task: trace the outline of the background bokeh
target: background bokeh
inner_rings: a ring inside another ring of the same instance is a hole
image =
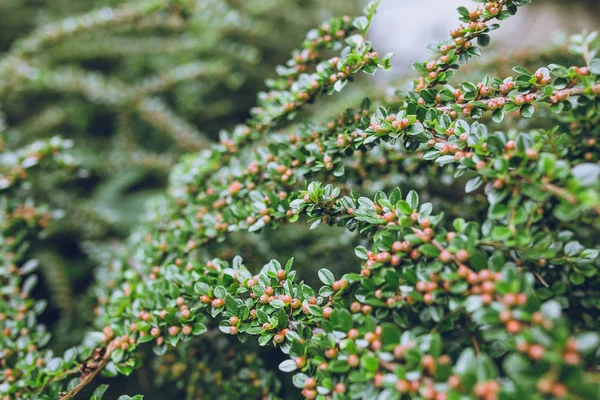
[[[146,201],[164,193],[169,171],[183,153],[199,150],[219,138],[219,132],[244,121],[266,79],[274,76],[275,67],[285,61],[309,29],[332,15],[357,14],[365,2],[357,0],[215,0],[179,1],[162,11],[139,16],[124,23],[104,25],[59,41],[37,44],[26,38],[35,38],[41,28],[62,20],[62,25],[49,25],[55,30],[67,29],[77,19],[64,19],[106,6],[119,8],[128,3],[118,0],[0,0],[0,133],[3,147],[14,148],[57,134],[74,140],[74,154],[79,166],[75,177],[47,177],[37,182],[36,195],[62,212],[62,217],[31,250],[41,263],[42,282],[34,296],[50,299],[51,308],[44,315],[44,322],[55,332],[52,346],[59,351],[78,342],[95,306],[91,289],[95,267],[111,254],[122,250],[122,244],[143,214]],[[426,45],[444,38],[457,23],[456,6],[469,4],[469,0],[382,0],[371,31],[371,39],[380,53],[395,52],[393,72],[363,78],[342,97],[328,100],[327,107],[313,106],[305,110],[315,121],[331,117],[348,106],[355,106],[364,95],[383,97],[402,85],[412,62],[427,59]],[[478,76],[504,67],[508,73],[515,57],[523,64],[541,65],[540,51],[569,60],[565,45],[568,34],[596,30],[600,25],[600,1],[534,0],[532,5],[502,24],[483,60],[464,69],[467,74]],[[239,235],[214,252],[216,256],[242,254],[249,264],[258,266],[271,258],[285,259],[293,254],[305,280],[315,284],[316,270],[324,265],[334,271],[349,271],[356,263],[352,253],[335,250],[349,247],[358,240],[347,231],[320,229],[310,232],[304,223],[250,237]],[[110,381],[114,391],[146,392],[148,399],[159,399],[180,393],[182,385],[155,379],[153,370],[144,367],[133,378]],[[439,183],[439,193],[463,207],[461,195]],[[264,350],[262,356],[275,371],[278,356]],[[391,173],[391,181],[406,183],[408,177]],[[157,362],[167,364],[174,359],[168,357]],[[160,390],[153,389],[154,381],[162,385]]]

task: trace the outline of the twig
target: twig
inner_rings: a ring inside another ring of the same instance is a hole
[[[534,275],[542,284],[544,286],[548,288],[549,286],[549,285],[538,272],[534,270],[535,271],[532,271]]]
[[[391,372],[393,372],[395,373],[398,366],[397,364],[384,361],[380,359],[379,362],[380,365],[385,369]]]
[[[112,353],[115,349],[114,341],[111,341],[107,347],[99,363],[99,364],[93,366],[93,368],[89,373],[84,372],[79,383],[71,390],[67,393],[60,397],[59,400],[64,400],[71,399],[93,380],[98,373],[107,365],[110,359]],[[82,367],[86,365],[83,363]]]
[[[480,350],[479,345],[477,339],[473,333],[470,334],[470,335],[475,351],[478,356],[480,355]]]

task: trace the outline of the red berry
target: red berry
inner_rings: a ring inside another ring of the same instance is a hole
[[[358,330],[353,328],[354,329],[350,329],[347,334],[348,338],[353,340],[358,338],[359,334]]]
[[[306,364],[306,358],[304,357],[299,357],[294,360],[296,367],[299,368],[303,368]]]
[[[515,320],[511,320],[506,324],[506,328],[509,333],[514,334],[518,333],[519,332],[521,327],[519,322]]]
[[[456,253],[456,257],[459,261],[464,262],[465,262],[469,259],[470,255],[467,250],[461,249]]]
[[[406,393],[409,391],[410,387],[409,383],[405,380],[403,379],[401,379],[397,381],[395,387],[396,391],[400,392],[401,393]]]
[[[337,383],[334,388],[334,391],[340,393],[345,393],[346,391],[346,386],[345,384],[340,382],[341,383]]]
[[[581,360],[579,354],[573,351],[568,351],[564,353],[563,358],[566,363],[570,365],[576,365],[580,364]]]
[[[552,386],[551,392],[554,397],[556,397],[560,398],[566,396],[568,391],[565,385],[561,383],[554,383]]]
[[[336,348],[332,348],[325,350],[325,352],[324,353],[327,358],[331,359],[335,357],[337,353],[337,352]]]
[[[284,342],[285,338],[283,334],[278,334],[274,335],[273,339],[275,343],[280,344]]]
[[[314,378],[310,377],[304,381],[304,388],[311,389],[315,388],[316,386],[316,381]]]
[[[432,294],[428,293],[427,293],[423,295],[423,299],[424,303],[429,305],[433,303],[434,302],[434,298]]]

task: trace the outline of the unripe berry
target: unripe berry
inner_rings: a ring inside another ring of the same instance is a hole
[[[540,392],[545,394],[551,392],[553,383],[551,379],[545,378],[540,378],[536,384],[536,389]]]
[[[561,398],[567,395],[568,392],[566,387],[564,384],[556,382],[552,386],[551,392],[554,397]]]
[[[316,387],[316,381],[314,378],[310,377],[304,381],[304,388],[308,389],[312,389]]]
[[[491,304],[493,300],[492,296],[488,293],[485,293],[481,295],[481,300],[483,305],[487,305]]]
[[[225,303],[226,302],[222,299],[216,298],[212,300],[212,306],[215,308],[220,308],[224,307]]]
[[[514,100],[513,100],[516,105],[520,106],[524,104],[525,104],[526,101],[524,96],[520,95],[516,95],[518,96],[515,96]]]
[[[460,386],[460,377],[456,375],[451,375],[448,379],[448,384],[450,388],[455,389],[459,388]]]
[[[500,321],[505,323],[511,320],[512,318],[512,313],[508,310],[502,310],[504,311],[500,312],[499,317]]]
[[[445,249],[441,251],[439,257],[442,262],[447,263],[451,262],[452,261],[452,257],[451,253],[447,250],[445,250]]]
[[[306,358],[304,357],[299,357],[294,360],[296,367],[300,369],[304,367],[306,364]]]
[[[336,384],[334,388],[334,391],[338,393],[345,393],[346,391],[346,386],[344,383],[340,382]]]
[[[429,305],[433,303],[434,301],[434,296],[429,293],[427,293],[423,295],[423,299],[424,303]]]
[[[461,249],[456,253],[456,257],[459,261],[464,262],[466,262],[469,258],[470,256],[467,250]]]
[[[327,358],[331,359],[335,357],[337,353],[337,349],[335,348],[326,349],[324,353]]]
[[[518,333],[520,331],[521,327],[519,322],[515,320],[511,320],[506,324],[506,328],[509,333],[514,334]]]
[[[542,323],[544,319],[543,316],[544,315],[540,312],[536,312],[532,314],[531,320],[532,324],[538,325]]]
[[[527,342],[523,341],[519,341],[517,344],[517,349],[522,353],[523,353],[527,352],[529,348],[529,344]]]
[[[391,254],[388,252],[381,252],[376,255],[376,261],[379,262],[384,263],[389,261],[391,257]]]
[[[406,393],[410,390],[410,386],[408,382],[406,380],[402,379],[401,379],[396,382],[395,387],[396,391],[397,391],[400,393]]]
[[[580,356],[576,352],[572,351],[568,351],[564,353],[563,358],[566,363],[574,366],[580,364],[581,360]]]
[[[358,338],[359,334],[359,333],[357,329],[356,329],[353,328],[348,331],[347,336],[348,338],[353,340]]]

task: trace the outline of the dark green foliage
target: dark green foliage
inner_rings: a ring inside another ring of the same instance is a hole
[[[258,358],[255,346],[279,350],[285,357],[276,363],[305,399],[541,399],[550,398],[589,399],[598,393],[599,328],[598,235],[600,224],[599,110],[600,82],[595,35],[574,37],[570,51],[579,66],[514,67],[512,76],[459,81],[459,69],[490,44],[490,32],[530,1],[504,0],[483,3],[475,10],[459,7],[461,24],[447,40],[432,47],[433,60],[412,64],[420,76],[392,97],[378,94],[325,121],[302,119],[306,105],[341,91],[361,73],[390,69],[390,56],[377,53],[365,37],[377,4],[369,4],[364,16],[331,18],[310,33],[285,67],[277,68],[278,78],[267,81],[269,92],[261,92],[247,122],[221,134],[219,142],[198,153],[185,154],[171,172],[167,196],[150,202],[145,221],[118,250],[92,246],[101,266],[96,269],[94,326],[80,344],[57,356],[45,347],[50,337],[36,319],[45,306],[28,298],[36,279],[25,249],[36,231],[48,224],[49,215],[29,202],[39,185],[29,170],[38,165],[67,181],[72,167],[61,140],[45,141],[19,153],[7,152],[3,166],[3,208],[2,263],[3,301],[0,317],[3,378],[0,392],[11,398],[67,399],[75,395],[101,373],[109,377],[148,374],[152,364],[155,384],[185,391],[186,398],[290,398],[289,389],[276,378],[272,357]],[[326,232],[317,237],[327,256],[311,253],[302,266],[289,257],[264,263],[276,247],[264,239],[287,243],[280,252],[301,253],[299,230],[283,227],[301,220],[314,229],[353,232],[346,241],[354,247],[354,259],[344,256],[349,250],[327,244]],[[24,57],[46,40],[43,35],[14,47],[18,57]],[[326,262],[337,258],[353,264],[335,272]],[[132,105],[124,88],[124,100],[116,107]],[[105,387],[99,386],[92,398],[101,399]]]

